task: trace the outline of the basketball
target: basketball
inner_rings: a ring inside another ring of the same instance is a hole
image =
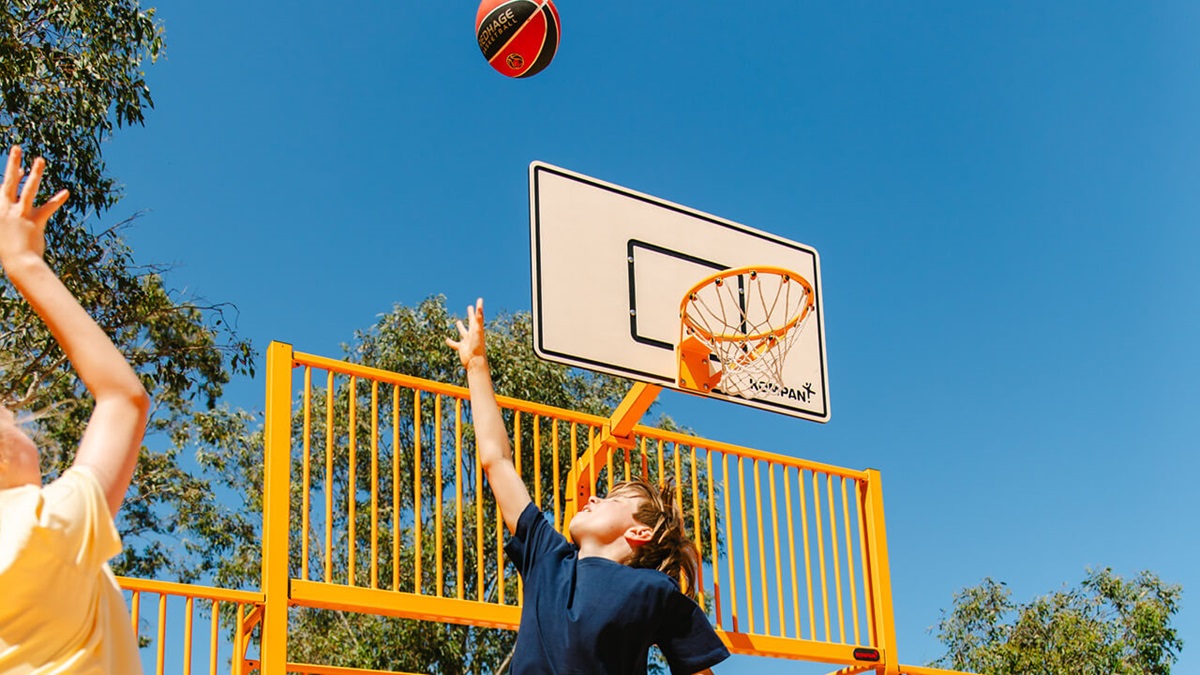
[[[479,7],[476,20],[477,41],[482,53],[492,67],[505,76],[517,78],[529,77],[543,70],[551,61],[556,53],[560,36],[560,22],[558,12],[551,0],[483,0]]]

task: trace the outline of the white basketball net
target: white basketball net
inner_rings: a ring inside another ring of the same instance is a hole
[[[809,282],[799,275],[784,269],[758,266],[726,270],[708,278],[689,291],[681,305],[682,329],[706,345],[722,365],[719,388],[726,393],[752,399],[783,386],[783,365],[791,348],[801,333],[814,306],[813,290]]]

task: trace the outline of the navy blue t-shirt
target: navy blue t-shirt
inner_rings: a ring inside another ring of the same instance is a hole
[[[524,580],[524,602],[512,665],[514,675],[551,674],[646,674],[649,646],[657,644],[666,658],[673,675],[690,675],[722,661],[730,655],[697,604],[679,592],[674,580],[658,570],[633,568],[601,557],[578,558],[578,550],[557,531],[531,502],[520,515],[515,533],[504,547]]]

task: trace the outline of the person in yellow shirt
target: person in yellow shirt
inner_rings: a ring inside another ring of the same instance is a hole
[[[129,486],[144,433],[150,402],[143,385],[125,358],[44,261],[46,220],[69,198],[64,189],[39,206],[34,203],[46,162],[36,158],[26,178],[19,147],[10,150],[0,194],[0,269],[46,324],[96,402],[71,468],[50,484],[42,486],[38,450],[10,410],[0,404],[0,674],[136,674],[142,671],[129,614],[107,561],[122,549],[113,519]]]

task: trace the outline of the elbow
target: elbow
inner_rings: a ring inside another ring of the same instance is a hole
[[[139,418],[144,419],[148,417],[152,402],[148,393],[140,383],[135,380],[134,383],[106,393],[102,396],[97,396],[97,404],[102,400],[119,405],[137,414]]]
[[[506,451],[507,447],[490,443],[485,445],[481,444],[479,448],[479,453],[480,463],[485,473],[490,474],[495,467],[504,462],[512,463]]]
[[[151,397],[144,387],[139,386],[133,395],[131,401],[136,408],[142,418],[148,417],[152,402]]]

